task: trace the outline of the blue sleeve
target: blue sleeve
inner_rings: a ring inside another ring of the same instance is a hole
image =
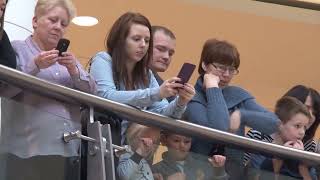
[[[240,108],[241,116],[241,123],[254,129],[261,132],[269,135],[277,131],[280,120],[278,118],[275,114],[269,111],[260,105],[254,100],[256,99],[249,99],[243,102],[243,108]]]
[[[219,130],[226,131],[229,129],[230,125],[229,117],[229,113],[222,92],[220,88],[210,88],[206,90],[207,102],[207,106],[206,106],[198,101],[191,101],[188,105],[186,112],[186,115],[187,119],[193,123]]]
[[[159,90],[160,92],[159,86],[151,88],[141,89],[136,90],[132,91],[125,91],[117,90],[113,79],[112,66],[112,61],[110,56],[104,56],[99,53],[93,59],[90,70],[91,75],[95,78],[97,85],[97,94],[101,97],[114,101],[135,106],[143,107],[147,107],[151,106],[155,102],[161,100]]]
[[[119,163],[117,169],[117,173],[119,177],[120,180],[140,179],[146,178],[147,179],[154,179],[151,177],[153,177],[151,169],[146,160],[144,159],[140,156],[135,153],[124,153],[126,154],[122,154],[119,158]]]

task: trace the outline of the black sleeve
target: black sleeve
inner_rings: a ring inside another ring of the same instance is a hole
[[[8,37],[5,31],[3,31],[3,35],[1,40],[0,43],[0,64],[9,67],[16,69],[16,56],[14,51],[12,47]]]

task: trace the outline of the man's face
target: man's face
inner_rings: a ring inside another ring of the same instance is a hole
[[[173,39],[169,36],[164,33],[164,32],[160,30],[156,32],[155,33],[153,39],[153,57],[151,62],[150,63],[150,67],[153,71],[158,72],[162,72],[166,71],[170,64],[171,60],[172,57],[175,52],[175,48],[176,44],[175,43],[175,39]]]

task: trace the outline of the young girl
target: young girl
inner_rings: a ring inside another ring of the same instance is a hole
[[[288,147],[297,149],[304,150],[304,145],[302,141],[305,135],[305,133],[312,118],[306,106],[299,101],[295,98],[291,97],[284,97],[277,101],[275,112],[281,121],[279,128],[279,130],[271,135],[260,134],[261,140],[272,143],[282,145]],[[274,157],[268,157],[256,154],[252,154],[248,158],[247,164],[251,167],[272,172],[273,173],[260,173],[252,175],[256,180],[260,175],[260,179],[271,179],[278,176],[279,174],[290,177],[296,178],[311,179],[308,169],[303,163],[297,161],[291,160],[285,160]]]
[[[135,123],[130,126],[127,131],[127,141],[131,150],[119,156],[119,164],[117,168],[117,174],[121,180],[134,180],[138,179],[153,180],[153,175],[148,161],[149,157],[153,155],[158,145],[160,135],[160,131],[156,128],[148,127]]]
[[[175,118],[180,118],[184,111],[188,102],[193,96],[195,92],[194,88],[189,84],[183,84],[177,83],[180,79],[176,77],[171,78],[167,80],[159,87],[159,86],[154,76],[148,67],[149,62],[152,57],[152,41],[151,26],[148,19],[144,16],[138,13],[133,13],[129,12],[124,14],[114,23],[106,40],[106,44],[107,52],[100,52],[93,57],[91,64],[90,72],[96,80],[98,87],[98,95],[111,100],[127,104]],[[128,121],[122,121],[122,137],[128,126]],[[176,99],[169,104],[165,98],[178,95]],[[121,142],[124,143],[124,138]]]

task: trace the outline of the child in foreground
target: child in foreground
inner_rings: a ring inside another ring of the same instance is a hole
[[[164,180],[224,180],[228,179],[228,175],[226,174],[224,166],[226,158],[220,155],[215,155],[211,158],[208,159],[196,154],[190,152],[192,138],[177,134],[169,132],[162,132],[160,141],[164,145],[168,147],[168,151],[163,153],[162,156],[163,160],[156,164],[152,166],[152,170],[155,176],[159,176]]]

